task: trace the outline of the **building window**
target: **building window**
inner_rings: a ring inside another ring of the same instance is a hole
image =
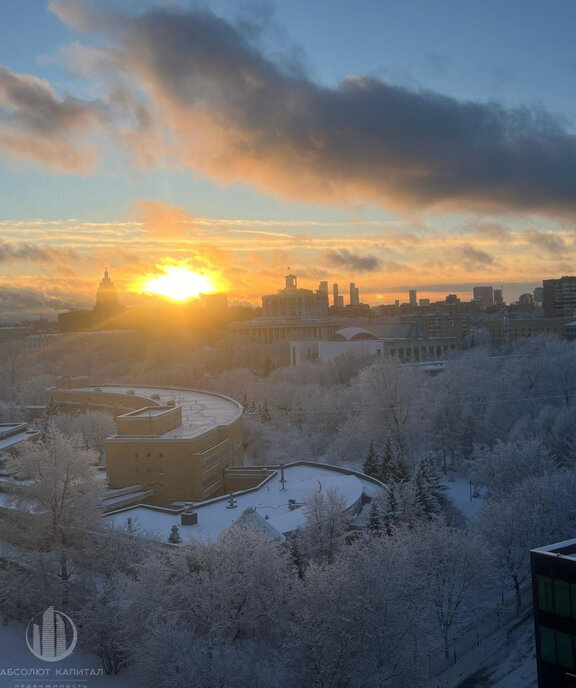
[[[566,581],[555,579],[542,575],[538,575],[537,579],[538,591],[538,603],[540,610],[566,617],[574,616],[576,619],[576,585],[571,585]]]
[[[556,663],[556,651],[554,630],[546,627],[540,627],[540,650],[541,660]]]
[[[558,664],[569,669],[573,668],[573,659],[572,636],[568,634],[556,631],[556,639],[557,661]]]
[[[539,608],[543,611],[554,612],[553,589],[553,580],[547,576],[538,575],[538,592]]]
[[[569,584],[565,581],[555,579],[553,583],[554,589],[554,601],[555,613],[561,616],[570,617],[571,613],[570,596],[570,589]]]

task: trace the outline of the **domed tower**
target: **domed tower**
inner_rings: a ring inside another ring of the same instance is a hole
[[[96,293],[96,302],[94,307],[94,311],[102,315],[107,315],[115,313],[120,310],[118,299],[117,291],[112,280],[110,279],[107,266]]]

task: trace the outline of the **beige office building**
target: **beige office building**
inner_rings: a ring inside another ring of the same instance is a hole
[[[111,489],[120,489],[138,485],[151,492],[148,502],[166,507],[174,502],[197,501],[224,494],[224,475],[227,467],[243,465],[243,449],[242,406],[231,399],[220,395],[188,389],[106,385],[96,386],[88,385],[85,378],[65,378],[47,392],[48,399],[62,409],[108,409],[116,416],[117,433],[106,440],[106,469]]]

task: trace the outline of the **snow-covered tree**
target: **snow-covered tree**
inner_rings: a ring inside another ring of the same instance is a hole
[[[363,470],[366,475],[379,479],[381,479],[381,463],[375,449],[373,440],[371,442],[363,463]]]
[[[74,562],[90,545],[93,533],[100,528],[101,496],[104,485],[97,477],[95,467],[98,461],[96,451],[84,449],[84,443],[79,435],[68,437],[53,427],[48,429],[45,440],[23,444],[16,455],[11,458],[9,466],[15,478],[10,487],[19,509],[9,523],[3,521],[2,537],[29,552],[39,552],[48,568],[47,584],[55,576],[60,583],[63,602],[67,602],[70,580],[74,573]]]
[[[332,561],[336,552],[341,546],[347,523],[347,518],[345,512],[346,500],[339,490],[331,488],[325,489],[320,486],[318,490],[314,491],[305,501],[303,508],[306,514],[306,521],[299,534],[304,549],[308,556],[319,560]]]
[[[503,496],[509,493],[512,488],[528,477],[543,475],[552,473],[557,466],[540,439],[527,439],[523,440],[505,442],[498,440],[492,448],[484,446],[477,446],[472,455],[469,475],[472,482],[479,487],[486,487],[494,496]]]

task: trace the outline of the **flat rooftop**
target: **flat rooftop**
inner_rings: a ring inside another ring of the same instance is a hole
[[[41,433],[38,429],[29,428],[25,423],[16,423],[12,424],[6,423],[2,423],[0,426],[0,452],[8,449],[16,445],[21,442],[29,440],[34,440],[40,437]]]
[[[361,498],[363,493],[372,496],[385,488],[359,474],[328,465],[297,463],[286,466],[284,471],[285,479],[283,490],[280,470],[270,467],[275,472],[255,488],[234,493],[235,508],[228,508],[229,497],[222,497],[195,504],[194,510],[198,515],[198,523],[194,525],[180,525],[180,510],[170,510],[144,505],[139,505],[107,514],[105,518],[116,527],[126,529],[130,517],[133,529],[141,530],[144,536],[149,535],[166,543],[172,526],[177,524],[184,545],[199,541],[213,541],[239,519],[246,509],[253,508],[280,536],[289,533],[305,523],[305,511],[300,505],[316,491],[337,490],[344,498],[346,510],[352,508]]]
[[[243,409],[241,405],[230,398],[218,394],[190,389],[143,386],[115,385],[91,385],[84,387],[61,390],[72,395],[76,392],[87,393],[95,400],[98,394],[129,394],[134,397],[142,399],[142,409],[146,409],[145,416],[149,411],[147,407],[181,406],[182,410],[182,424],[174,429],[160,436],[164,439],[190,439],[201,435],[217,427],[230,425],[242,416]],[[164,412],[165,408],[158,411]]]
[[[567,540],[541,547],[532,549],[531,551],[540,554],[549,555],[555,557],[562,556],[576,561],[576,538]]]

